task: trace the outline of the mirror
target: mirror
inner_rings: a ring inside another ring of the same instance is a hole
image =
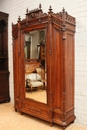
[[[47,95],[46,91],[47,85],[47,80],[46,63],[46,43],[45,39],[46,35],[46,30],[44,29],[40,29],[42,30],[37,30],[31,31],[27,33],[25,33],[24,51],[25,63],[25,92],[26,98],[28,98],[39,102],[46,103],[47,103],[47,97],[46,99]]]

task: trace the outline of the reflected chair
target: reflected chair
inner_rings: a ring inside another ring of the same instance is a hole
[[[40,67],[36,68],[35,67],[35,72],[41,76],[41,80],[43,83],[43,88],[46,89],[45,86],[46,88],[46,74],[44,69]]]
[[[36,87],[42,87],[43,89],[43,85],[44,85],[42,81],[41,80],[41,76],[39,74],[35,73],[31,73],[27,75],[26,78],[27,85],[30,87],[32,93],[32,89]]]

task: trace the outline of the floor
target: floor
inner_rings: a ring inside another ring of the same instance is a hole
[[[46,90],[38,89],[37,91],[33,91],[32,93],[27,91],[26,93],[26,97],[29,98],[30,98],[39,102],[45,103],[46,105],[47,101],[47,100],[46,96],[47,98],[46,94]]]
[[[0,130],[62,130],[61,127],[60,127],[57,125],[56,124],[52,127],[50,127],[49,123],[44,121],[30,116],[25,114],[21,115],[19,112],[15,112],[14,109],[14,105],[11,103],[2,103],[4,104],[0,104]],[[77,123],[73,123],[67,127],[66,130],[87,130],[87,126],[78,124]]]

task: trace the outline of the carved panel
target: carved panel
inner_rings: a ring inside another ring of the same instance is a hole
[[[50,119],[51,120],[52,119],[52,115],[53,115],[52,111],[42,106],[41,107],[39,106],[37,107],[34,105],[29,104],[25,103],[22,102],[21,110],[27,112],[28,113],[32,113],[34,116],[34,114],[39,116],[45,119],[46,118]],[[43,115],[44,115],[44,116],[43,117]]]
[[[12,24],[12,35],[15,40],[18,36],[18,25],[16,24],[17,25]]]
[[[52,22],[57,24],[58,25],[62,27],[62,20],[59,19],[53,16],[52,18]]]
[[[22,109],[24,109],[33,113],[40,114],[41,116],[42,112],[42,109],[41,108],[30,105],[31,104],[22,103]]]
[[[73,23],[74,25],[75,23],[75,18],[70,15],[66,12],[64,8],[61,10],[63,11],[55,14],[58,18],[67,20],[68,21]]]
[[[28,20],[41,16],[43,14],[42,10],[37,8],[37,9],[32,10],[28,12],[28,9],[26,15],[26,16]]]
[[[62,19],[62,13],[61,12],[59,13],[54,14],[60,19]]]
[[[67,14],[66,16],[66,20],[75,24],[75,18]]]
[[[73,98],[74,89],[73,91],[74,79],[74,75],[73,71],[74,69],[73,62],[72,62],[74,57],[73,50],[73,46],[74,48],[73,43],[73,35],[68,33],[67,35],[68,39],[68,46],[67,44],[68,48],[67,52],[68,50],[68,55],[67,68],[68,79],[67,80],[67,86],[69,93],[67,96],[69,96],[68,101],[70,98],[71,102],[68,102],[67,106],[72,107],[74,103],[73,99],[74,97]]]
[[[42,114],[42,109],[31,106],[29,106],[29,111],[34,112],[32,113]]]
[[[15,101],[15,108],[16,108],[20,109],[22,105],[22,100],[18,99],[17,99]]]

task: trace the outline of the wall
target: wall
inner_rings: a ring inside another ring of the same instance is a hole
[[[0,10],[9,14],[9,33],[8,38],[9,46],[8,44],[9,52],[9,62],[10,80],[10,90],[11,100],[13,103],[13,96],[14,98],[13,91],[13,71],[12,48],[12,29],[11,24],[13,23],[11,22],[16,23],[18,16],[20,15],[22,19],[25,18],[26,8],[27,8],[30,10],[38,7],[39,3],[41,3],[44,12],[48,12],[48,9],[50,5],[52,5],[53,11],[56,12],[60,12],[62,9],[64,7],[68,13],[76,18],[76,25],[75,44],[75,112],[77,119],[76,117],[76,122],[83,124],[87,124],[87,0],[49,0],[50,1],[44,0],[6,0],[0,0]]]

